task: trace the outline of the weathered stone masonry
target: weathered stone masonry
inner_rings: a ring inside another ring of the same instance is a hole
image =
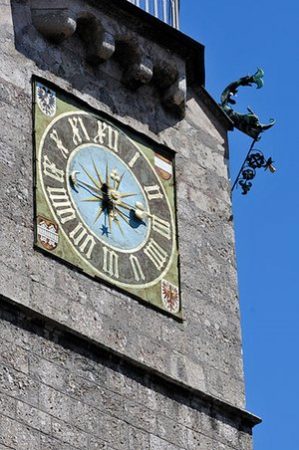
[[[249,450],[251,446],[251,428],[259,420],[243,411],[245,405],[233,229],[227,166],[227,130],[230,124],[203,88],[202,47],[124,1],[87,1],[59,2],[69,15],[67,21],[76,29],[66,35],[52,36],[60,23],[54,10],[49,17],[43,1],[0,0],[0,206],[1,216],[0,239],[0,337],[0,449],[70,449],[159,450],[224,449]],[[144,134],[176,151],[177,202],[184,322],[179,322],[36,251],[33,247],[32,96],[31,81],[33,74],[45,78],[101,111],[112,115],[122,123]]]

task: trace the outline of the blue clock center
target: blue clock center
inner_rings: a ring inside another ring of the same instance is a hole
[[[120,251],[132,251],[141,247],[148,237],[150,221],[147,216],[148,206],[146,198],[140,184],[135,176],[125,163],[113,152],[101,146],[88,144],[77,148],[69,160],[68,169],[68,174],[70,182],[70,195],[85,225],[103,242]]]

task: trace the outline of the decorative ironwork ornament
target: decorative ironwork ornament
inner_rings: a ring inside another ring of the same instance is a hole
[[[247,86],[251,87],[254,83],[260,90],[264,85],[264,71],[259,67],[257,71],[254,75],[249,75],[231,83],[223,90],[221,97],[221,107],[223,110],[229,117],[233,123],[233,126],[254,139],[253,140],[246,157],[242,165],[238,175],[233,185],[232,192],[237,185],[241,186],[243,195],[246,195],[250,190],[252,186],[252,181],[256,175],[256,169],[264,168],[265,170],[269,169],[273,173],[276,171],[271,156],[267,160],[260,150],[254,148],[255,143],[261,139],[262,133],[271,128],[275,124],[275,120],[271,118],[269,124],[262,124],[257,116],[251,108],[247,107],[248,113],[244,114],[234,111],[231,105],[236,105],[235,97],[240,86]]]
[[[230,105],[235,105],[237,101],[233,98],[238,92],[238,88],[241,86],[247,86],[251,87],[255,83],[258,89],[262,88],[264,84],[263,80],[264,72],[260,67],[254,75],[242,77],[238,80],[233,82],[226,87],[221,96],[221,106],[223,110],[229,117],[232,121],[234,126],[244,133],[256,140],[259,140],[261,133],[271,128],[275,124],[275,120],[271,118],[269,124],[264,124],[260,123],[259,117],[254,113],[252,109],[248,107],[248,113],[244,114],[234,111]]]
[[[264,170],[268,170],[272,173],[275,173],[276,170],[273,164],[274,162],[270,156],[267,160],[263,153],[259,149],[255,149],[254,145],[256,141],[253,141],[245,160],[241,167],[241,168],[232,189],[232,192],[237,185],[241,186],[242,190],[242,195],[247,195],[251,189],[252,185],[252,180],[255,178],[257,169],[264,168]]]

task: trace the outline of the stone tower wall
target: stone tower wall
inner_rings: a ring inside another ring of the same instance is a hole
[[[0,353],[0,449],[97,449],[132,450],[251,449],[251,428],[258,420],[244,411],[244,390],[233,230],[227,162],[227,130],[229,123],[203,88],[194,83],[182,51],[169,50],[159,42],[145,25],[143,29],[130,9],[121,11],[122,2],[74,1],[68,11],[68,1],[59,2],[69,14],[68,19],[79,22],[81,29],[60,43],[49,40],[49,23],[36,13],[36,7],[47,8],[49,2],[22,0],[1,0],[0,24],[0,206],[1,216],[0,239],[0,334],[2,343]],[[102,284],[35,250],[33,246],[33,174],[32,75],[45,78],[100,111],[113,115],[117,120],[176,152],[177,205],[183,311],[183,322],[173,319],[112,288]],[[156,75],[167,60],[178,74],[177,80],[165,87],[157,75],[156,84],[143,82],[153,68]],[[83,20],[94,16],[101,22],[101,37],[95,57],[83,34],[91,31]],[[137,49],[129,65],[119,53],[110,54],[115,41],[123,46],[132,41]]]

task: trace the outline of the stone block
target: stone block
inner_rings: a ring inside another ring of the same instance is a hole
[[[0,419],[0,445],[9,448],[29,450],[40,450],[39,441],[39,433],[35,430],[27,427],[7,417],[1,416]]]
[[[18,401],[16,407],[16,419],[20,422],[27,426],[36,430],[41,431],[46,434],[50,434],[51,432],[52,420],[50,415],[44,413],[38,409],[31,406],[23,402]]]
[[[16,416],[17,402],[15,398],[11,397],[0,391],[0,407],[1,413],[2,415],[12,419],[15,419]]]

